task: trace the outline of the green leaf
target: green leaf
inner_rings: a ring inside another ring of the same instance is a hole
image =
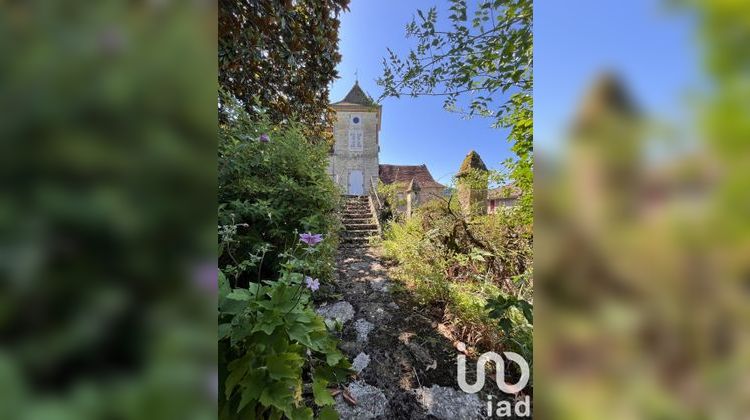
[[[302,324],[293,324],[287,331],[288,337],[292,340],[296,341],[305,346],[310,348],[315,347],[310,338],[309,329],[308,325]]]
[[[246,374],[249,368],[249,363],[247,363],[246,359],[245,357],[236,360],[229,364],[228,369],[231,371],[225,383],[225,395],[227,399],[229,399],[234,388]]]
[[[267,407],[273,406],[282,410],[287,411],[294,407],[294,390],[295,388],[294,381],[286,380],[271,383],[262,390],[259,400],[261,404]]]
[[[333,407],[327,406],[322,408],[319,412],[318,420],[339,420],[339,416],[335,409]]]
[[[268,335],[271,335],[277,327],[283,325],[284,321],[280,314],[272,309],[267,311],[261,311],[258,316],[257,323],[252,330],[254,332],[261,331]]]
[[[219,271],[218,277],[219,291],[219,295],[220,299],[225,297],[231,292],[231,288],[229,283],[224,273],[220,270]]]
[[[218,339],[221,340],[228,337],[231,331],[231,323],[224,323],[218,325]]]
[[[511,320],[508,318],[501,318],[499,322],[501,328],[506,336],[510,336],[512,331],[513,327]]]
[[[343,357],[343,356],[339,351],[334,348],[334,349],[328,351],[326,355],[326,361],[329,366],[333,366],[339,363]]]
[[[296,407],[291,412],[291,420],[312,420],[314,416],[312,408],[306,407]]]
[[[228,299],[238,300],[241,301],[245,301],[249,300],[254,297],[254,295],[250,290],[244,289],[233,289],[227,296]]]
[[[524,300],[519,300],[517,304],[517,305],[522,312],[529,324],[533,324],[533,306],[528,302]]]
[[[300,373],[299,371],[302,365],[302,360],[301,356],[295,353],[283,353],[276,355],[271,355],[266,358],[266,366],[271,377],[275,379],[282,379],[287,378],[291,379],[299,377]]]
[[[316,377],[313,382],[312,386],[315,403],[320,406],[333,405],[335,402],[327,388],[328,382],[324,379],[318,378]]]

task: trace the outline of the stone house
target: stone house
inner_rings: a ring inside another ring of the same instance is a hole
[[[403,194],[411,188],[416,188],[418,192],[420,202],[425,202],[444,195],[446,187],[434,180],[429,170],[425,164],[419,165],[397,165],[381,164],[379,167],[380,180],[385,184],[399,184],[404,193],[398,198],[403,199]]]
[[[500,209],[505,208],[512,207],[516,205],[521,194],[521,189],[513,185],[501,186],[503,187],[492,188],[488,190],[487,205],[487,214],[493,214]]]
[[[379,135],[382,117],[382,107],[374,102],[356,82],[348,94],[340,101],[330,104],[331,109],[335,111],[336,118],[333,129],[334,142],[329,159],[329,173],[345,194],[352,195],[368,195],[373,185],[377,187],[378,181],[388,184],[397,183],[403,186],[404,194],[414,180],[422,198],[428,199],[436,195],[442,195],[446,187],[436,182],[425,165],[397,165],[379,164]]]

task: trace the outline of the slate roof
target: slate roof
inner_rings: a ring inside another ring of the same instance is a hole
[[[381,164],[379,167],[379,177],[382,182],[386,184],[390,184],[396,182],[408,184],[414,179],[421,188],[445,188],[445,186],[435,181],[425,164],[419,165],[395,165]]]
[[[349,105],[370,106],[374,106],[378,105],[361,89],[357,81],[343,100],[336,102],[330,105],[343,106]]]

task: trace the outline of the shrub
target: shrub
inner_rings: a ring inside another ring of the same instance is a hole
[[[300,126],[291,122],[284,126],[272,125],[266,119],[251,120],[235,100],[226,97],[222,101],[226,122],[219,127],[219,341],[219,415],[221,419],[244,418],[312,418],[314,413],[310,403],[315,402],[320,418],[336,418],[332,398],[326,386],[344,380],[349,373],[349,362],[339,351],[324,322],[314,311],[310,301],[312,293],[331,276],[338,227],[336,212],[340,192],[326,172],[327,146],[306,140]],[[305,384],[311,384],[312,398],[304,399]],[[323,234],[302,236],[303,231]]]
[[[468,327],[466,336],[476,337],[489,347],[500,344],[522,354],[527,360],[531,360],[532,352],[531,332],[533,327],[531,316],[525,317],[524,313],[529,313],[532,290],[531,271],[531,231],[524,218],[517,215],[523,209],[512,209],[498,214],[476,217],[468,223],[460,214],[457,201],[451,200],[434,200],[420,207],[413,217],[401,222],[393,221],[386,226],[383,244],[384,256],[399,261],[394,275],[409,286],[417,299],[426,304],[442,304],[454,317],[453,323],[458,327]]]
[[[234,100],[224,99],[224,112],[231,116],[228,122],[219,126],[219,225],[237,226],[236,251],[220,255],[220,266],[234,264],[266,245],[275,252],[266,253],[259,267],[264,277],[271,277],[279,273],[281,252],[295,243],[299,232],[336,232],[339,223],[336,212],[340,197],[338,188],[327,174],[327,147],[307,140],[303,135],[302,127],[291,122],[284,126],[272,125],[266,119],[252,120]],[[325,235],[324,243],[318,247],[318,262],[311,275],[321,278],[329,278],[332,272],[332,256],[336,246],[336,235]],[[237,285],[247,285],[250,280],[241,276]]]
[[[220,394],[219,415],[221,419],[279,417],[283,414],[292,419],[313,418],[313,410],[303,402],[302,391],[304,382],[308,381],[312,384],[313,402],[321,407],[320,414],[329,418],[337,416],[330,406],[334,402],[327,388],[328,384],[342,382],[350,372],[350,364],[337,348],[335,340],[330,337],[325,323],[313,310],[309,302],[308,288],[314,289],[310,278],[300,273],[284,270],[278,280],[252,284],[247,288],[232,288],[223,272],[219,276],[219,342]]]

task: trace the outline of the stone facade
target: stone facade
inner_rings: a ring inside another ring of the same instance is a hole
[[[411,181],[416,181],[421,189],[419,202],[424,203],[444,194],[445,186],[435,181],[425,165],[379,165],[379,153],[380,149],[379,134],[381,125],[382,109],[356,83],[344,99],[330,105],[336,115],[333,130],[334,143],[329,159],[329,173],[341,189],[342,193],[352,195],[365,195],[370,193],[371,186],[381,181],[386,184],[400,184],[403,196]]]
[[[478,153],[472,150],[465,158],[457,175],[457,195],[464,216],[468,218],[478,215],[487,214],[488,185],[488,173],[487,168]]]
[[[436,198],[445,196],[446,187],[435,181],[426,165],[396,165],[380,164],[380,180],[386,184],[394,184],[398,185],[404,200],[409,186],[412,182],[416,182],[419,186],[419,203],[423,204]]]
[[[334,152],[329,159],[330,172],[336,181],[347,194],[357,192],[350,191],[350,177],[353,171],[361,171],[363,176],[361,182],[363,182],[361,195],[369,193],[371,177],[374,177],[377,185],[379,166],[379,144],[378,139],[379,123],[378,112],[363,111],[339,111],[334,126],[334,137],[335,141]],[[362,145],[361,150],[349,148],[350,132],[355,118],[359,119],[358,125],[362,125]],[[358,186],[352,185],[355,190]]]
[[[368,194],[370,190],[371,180],[377,185],[379,170],[379,135],[381,120],[381,108],[373,103],[361,90],[356,83],[345,99],[330,105],[336,113],[336,119],[333,131],[335,143],[329,159],[329,172],[345,194],[360,195]]]
[[[521,195],[521,189],[512,184],[496,188],[491,189],[488,191],[487,204],[487,214],[493,214],[503,209],[516,206]]]

